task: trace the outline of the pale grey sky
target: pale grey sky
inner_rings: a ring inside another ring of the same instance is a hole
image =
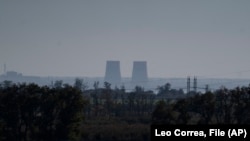
[[[250,43],[250,0],[0,0],[0,73],[3,73],[3,66],[6,62],[8,70],[14,70],[27,75],[50,76],[104,76],[105,71],[106,60],[119,60],[121,64],[121,73],[123,77],[131,77],[133,62],[139,60],[147,61],[149,77],[185,77],[189,75],[204,76],[250,78]]]

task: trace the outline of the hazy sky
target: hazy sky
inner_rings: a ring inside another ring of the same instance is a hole
[[[147,61],[149,77],[184,77],[191,75],[210,77],[233,77],[250,78],[250,0],[132,0],[0,0],[0,73],[3,73],[3,66],[6,62],[8,70],[14,70],[27,75],[50,76],[104,76],[105,71],[106,60],[119,60],[121,64],[121,73],[123,77],[130,77],[132,73],[132,69],[133,61]]]

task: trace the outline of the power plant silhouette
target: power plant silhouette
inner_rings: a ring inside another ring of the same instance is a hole
[[[106,64],[106,69],[105,76],[104,80],[107,82],[111,83],[112,84],[120,84],[121,82],[121,77],[120,66],[120,62],[118,61],[107,61]]]
[[[148,79],[147,70],[147,62],[145,61],[134,61],[133,65],[132,80],[132,84],[143,86],[147,83]]]
[[[163,86],[164,84],[169,83],[176,89],[181,89],[190,94],[196,93],[202,91],[206,92],[214,90],[219,89],[223,86],[224,87],[232,89],[239,86],[245,86],[249,85],[250,78],[245,80],[239,79],[233,79],[207,78],[199,79],[199,86],[198,84],[198,80],[195,75],[192,80],[190,76],[186,78],[158,78],[154,77],[148,78],[147,63],[146,61],[133,61],[133,67],[131,70],[131,77],[122,77],[121,72],[120,65],[120,61],[115,61],[109,60],[111,61],[106,61],[106,68],[105,77],[63,77],[56,77],[50,76],[46,77],[25,75],[21,73],[14,71],[9,71],[7,68],[7,64],[4,63],[2,67],[2,74],[0,74],[0,82],[9,81],[16,83],[35,83],[42,86],[46,85],[51,87],[54,81],[61,80],[66,84],[74,85],[76,78],[81,78],[85,80],[88,84],[93,86],[97,81],[102,83],[106,81],[112,84],[111,87],[116,88],[122,87],[129,91],[134,90],[136,86],[140,86],[144,88],[144,90],[148,90],[157,91],[159,86]]]
[[[142,86],[146,86],[147,80],[148,82],[147,66],[147,62],[145,61],[134,61],[133,64],[132,77],[131,79],[132,83],[130,84],[135,85]],[[121,83],[121,78],[120,65],[120,61],[107,61],[106,64],[106,70],[105,74],[104,81],[108,82],[114,85],[120,85]]]

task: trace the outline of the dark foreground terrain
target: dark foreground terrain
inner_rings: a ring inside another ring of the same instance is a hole
[[[113,89],[112,90],[109,83],[104,83],[104,88],[99,88],[99,84],[95,82],[94,89],[87,90],[81,80],[76,80],[74,85],[63,84],[60,80],[52,86],[39,86],[35,84],[15,84],[8,81],[2,82],[0,88],[0,140],[17,141],[54,141],[77,140],[98,140],[107,141],[128,140],[145,141],[150,140],[150,124],[167,124],[171,125],[180,124],[195,124],[250,124],[250,86],[232,89],[221,88],[213,92],[199,93],[191,92],[185,95],[182,90],[171,89],[171,85],[167,84],[159,87],[157,95],[151,91],[144,91],[142,87],[137,87],[131,92],[126,92],[124,87]]]

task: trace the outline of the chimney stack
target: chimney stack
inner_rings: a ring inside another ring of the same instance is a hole
[[[145,61],[134,61],[133,64],[132,79],[132,83],[136,85],[140,85],[145,86],[145,84],[146,84],[148,80],[147,67],[147,62]]]
[[[108,61],[107,60],[106,65],[105,79],[104,79],[105,81],[110,83],[116,85],[121,83],[121,78],[120,65],[120,61]]]

